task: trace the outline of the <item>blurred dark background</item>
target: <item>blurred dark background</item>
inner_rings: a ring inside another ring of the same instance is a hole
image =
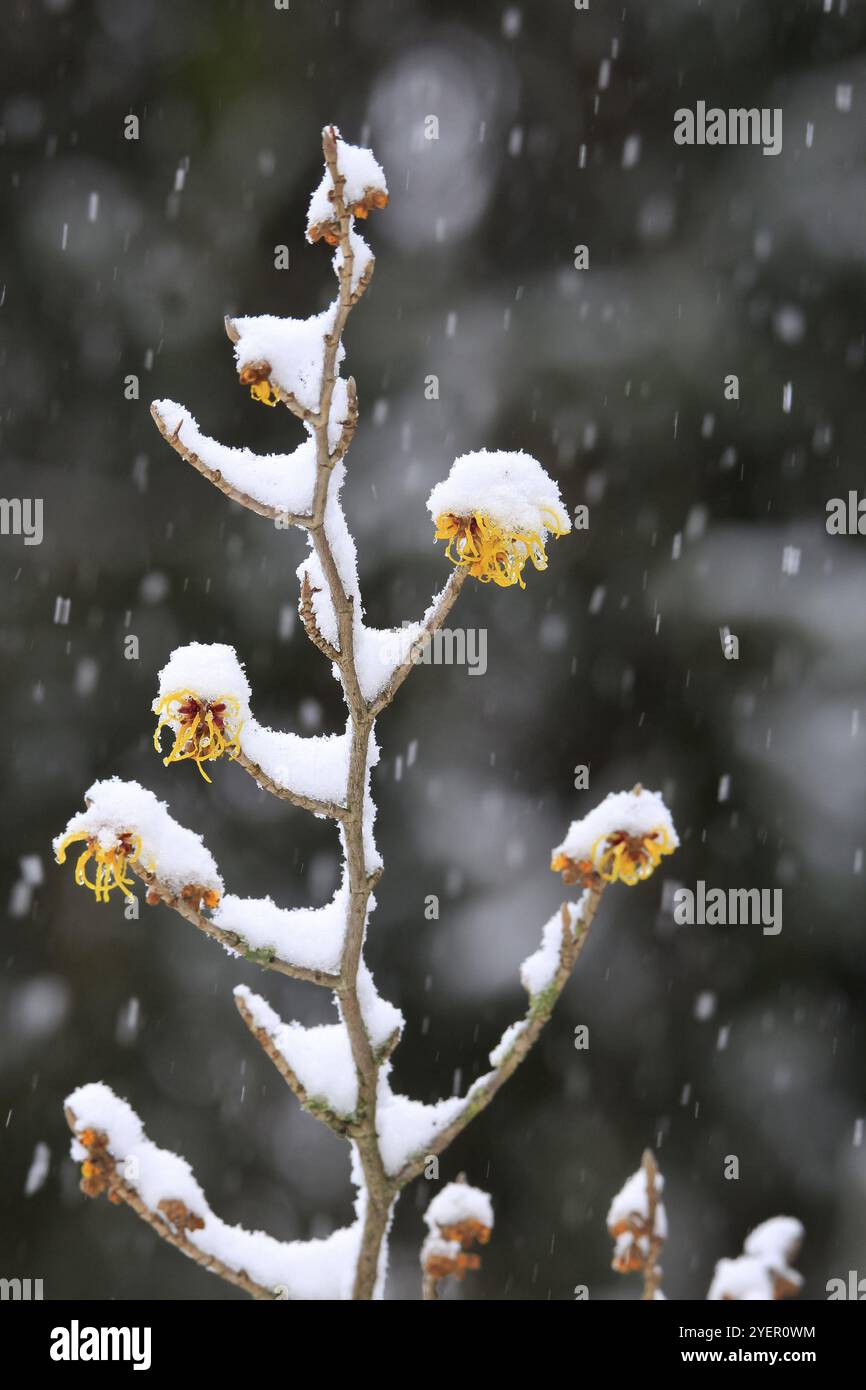
[[[863,906],[866,541],[826,535],[825,503],[863,482],[866,236],[866,7],[841,0],[659,0],[519,5],[418,0],[156,3],[151,0],[13,0],[2,7],[2,445],[4,497],[44,497],[44,543],[1,537],[4,803],[0,993],[0,1275],[44,1278],[46,1297],[230,1299],[238,1295],[159,1243],[130,1213],[79,1196],[61,1104],[76,1083],[103,1078],[137,1108],[153,1140],[186,1155],[220,1215],[286,1239],[326,1233],[351,1215],[347,1149],[299,1107],[238,1021],[230,988],[247,979],[287,1018],[326,1020],[321,993],[231,960],[166,910],[96,906],[51,859],[50,844],[97,775],[137,777],[207,839],[233,892],[275,894],[285,905],[325,902],[338,874],[334,831],[268,798],[237,768],[217,766],[211,789],[186,765],[166,771],[150,746],[156,671],[180,642],[232,641],[247,664],[259,719],[306,733],[342,727],[337,687],[297,624],[295,570],[305,542],[229,504],[160,441],[147,413],[152,397],[181,399],[217,439],[283,451],[301,438],[288,413],[259,409],[238,386],[223,314],[316,312],[335,292],[329,253],[302,240],[307,198],[320,177],[322,124],[373,147],[388,176],[392,204],[364,230],[379,260],[374,281],[346,336],[362,410],[345,490],[370,621],[386,626],[417,616],[448,573],[423,504],[458,452],[526,447],[557,477],[568,506],[590,505],[590,530],[551,545],[551,568],[520,592],[473,586],[461,601],[459,622],[488,629],[488,671],[419,669],[379,725],[378,841],[387,863],[367,952],[381,989],[408,1017],[394,1082],[424,1101],[466,1086],[524,1002],[517,971],[563,894],[547,867],[550,846],[605,793],[640,781],[667,796],[684,844],[646,886],[610,891],[576,976],[534,1056],[441,1164],[491,1190],[498,1228],[463,1298],[566,1299],[584,1282],[593,1298],[635,1297],[638,1289],[610,1273],[606,1205],[651,1143],[668,1181],[667,1295],[703,1298],[717,1257],[736,1254],[750,1225],[782,1211],[805,1221],[805,1297],[824,1298],[826,1279],[863,1266],[866,1207]],[[783,108],[784,151],[676,147],[672,113],[697,102]],[[784,888],[784,931],[673,925],[672,889],[702,878],[711,886]],[[397,1210],[389,1296],[417,1297],[423,1180]],[[739,636],[739,661],[723,659],[723,627]],[[591,764],[590,792],[572,790],[577,763]],[[576,1024],[590,1025],[589,1052],[573,1049]],[[726,374],[739,374],[740,401],[723,399]],[[572,267],[578,243],[590,246],[590,271]],[[426,895],[440,895],[440,920],[424,920]],[[274,270],[275,245],[289,246],[291,269]],[[140,400],[124,399],[126,375],[140,377]],[[724,1180],[726,1155],[739,1157],[740,1180]],[[140,660],[123,659],[128,633],[139,637]],[[140,139],[123,138],[127,114],[139,116]],[[424,399],[428,374],[440,377],[439,401]]]

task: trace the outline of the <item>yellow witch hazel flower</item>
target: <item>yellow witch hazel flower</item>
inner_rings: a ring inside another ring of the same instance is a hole
[[[672,819],[660,793],[648,791],[637,785],[631,792],[612,793],[582,820],[573,822],[564,841],[552,851],[551,870],[562,873],[565,884],[579,883],[586,888],[600,880],[611,883],[620,882],[632,886],[650,877],[664,856],[672,854],[680,843]]]
[[[500,587],[525,586],[523,571],[528,562],[537,570],[547,569],[546,542],[549,534],[557,538],[569,532],[572,526],[555,483],[536,460],[523,452],[479,451],[460,456],[453,464],[448,477],[433,488],[427,505],[436,527],[435,539],[447,541],[446,556],[453,564],[481,583],[491,582]]]
[[[279,402],[279,395],[275,392],[270,379],[271,366],[268,362],[247,366],[239,374],[239,378],[242,385],[249,386],[251,397],[255,400],[270,407],[275,407]]]
[[[93,783],[85,794],[86,809],[73,815],[63,832],[53,840],[56,862],[64,864],[70,844],[84,844],[75,866],[75,883],[93,892],[97,902],[107,903],[116,888],[128,899],[134,898],[131,870],[151,886],[158,872],[159,887],[191,903],[198,910],[217,906],[224,888],[214,860],[198,836],[173,820],[164,804],[138,783],[113,777]]]
[[[141,839],[135,832],[110,830],[91,833],[86,830],[75,830],[61,837],[56,847],[56,859],[59,864],[65,863],[67,849],[72,843],[84,841],[84,848],[76,860],[75,884],[91,889],[97,902],[109,902],[112,890],[119,889],[126,898],[133,898],[132,887],[133,879],[126,874],[129,862],[138,860],[141,853]],[[94,879],[87,878],[87,866],[92,859],[94,866]]]
[[[204,779],[210,784],[210,779],[202,766],[203,762],[216,760],[224,755],[235,756],[238,751],[241,722],[239,718],[239,702],[228,694],[214,700],[207,700],[189,690],[169,692],[158,701],[155,710],[159,717],[153,740],[156,751],[161,752],[161,735],[163,728],[170,727],[174,733],[174,740],[168,755],[163,758],[164,765],[187,759],[193,760]]]
[[[233,648],[226,645],[194,643],[176,650],[159,676],[159,694],[152,707],[158,719],[154,735],[154,748],[160,753],[162,730],[168,726],[174,736],[168,754],[162,758],[165,765],[186,760],[194,762],[205,781],[211,781],[202,765],[225,756],[234,757],[240,752],[240,735],[249,713],[249,686]]]

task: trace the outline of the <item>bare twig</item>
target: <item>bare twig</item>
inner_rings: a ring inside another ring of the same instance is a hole
[[[313,606],[313,596],[320,591],[312,586],[309,576],[305,571],[303,576],[299,611],[304,629],[309,639],[331,662],[339,662],[339,653],[323,636],[318,626]]]

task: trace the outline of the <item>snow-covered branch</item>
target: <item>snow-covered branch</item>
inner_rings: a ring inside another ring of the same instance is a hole
[[[639,1272],[643,1279],[643,1299],[649,1301],[664,1299],[661,1289],[662,1272],[658,1262],[662,1246],[667,1236],[667,1218],[661,1198],[664,1181],[652,1151],[647,1148],[644,1152],[640,1169],[632,1175],[612,1201],[607,1218],[608,1230],[615,1243],[612,1268],[621,1274]]]
[[[75,1090],[65,1101],[66,1117],[74,1136],[71,1154],[81,1164],[82,1190],[90,1198],[105,1194],[115,1203],[126,1203],[156,1234],[209,1271],[260,1300],[325,1300],[349,1298],[351,1291],[351,1271],[358,1244],[358,1224],[339,1230],[323,1240],[280,1242],[262,1232],[227,1224],[213,1213],[188,1163],[174,1152],[159,1148],[146,1137],[141,1121],[129,1105],[102,1083],[91,1083]]]
[[[630,1177],[612,1200],[607,1217],[608,1232],[614,1241],[613,1269],[621,1274],[640,1273],[643,1281],[643,1299],[650,1301],[664,1300],[661,1284],[662,1272],[658,1259],[668,1234],[667,1218],[662,1199],[664,1182],[653,1153],[645,1149],[640,1169]],[[754,1229],[745,1241],[742,1256],[718,1261],[707,1297],[709,1301],[774,1301],[796,1295],[802,1287],[803,1277],[792,1267],[804,1235],[804,1228],[796,1218],[780,1216],[766,1221]]]
[[[416,665],[420,662],[426,648],[444,622],[454,605],[467,576],[465,569],[455,568],[443,590],[435,599],[419,625],[418,635],[414,637],[405,656],[399,663],[382,691],[370,706],[370,713],[375,717],[391,703],[400,687]]]
[[[351,1136],[358,1130],[354,1114],[357,1103],[357,1087],[348,1036],[342,1024],[326,1025],[313,1028],[284,1024],[264,1000],[243,986],[235,988],[235,1001],[243,1021],[295,1095],[303,1108],[320,1119],[342,1137]]]
[[[100,903],[131,894],[132,875],[146,882],[149,901],[162,901],[225,949],[276,972],[330,988],[336,1009],[335,1021],[312,1028],[284,1022],[268,1002],[242,986],[234,995],[242,1020],[302,1105],[349,1143],[358,1195],[356,1224],[322,1242],[282,1243],[226,1225],[213,1215],[184,1161],[149,1144],[134,1113],[102,1086],[83,1087],[68,1105],[87,1184],[133,1207],[163,1238],[257,1297],[272,1297],[278,1285],[291,1297],[377,1297],[382,1291],[387,1262],[387,1235],[398,1193],[485,1108],[533,1048],[576,964],[607,883],[634,884],[648,877],[678,842],[669,813],[656,793],[619,793],[570,829],[551,866],[585,891],[551,918],[521,972],[529,1006],[491,1053],[491,1069],[462,1094],[427,1105],[393,1090],[391,1059],[404,1027],[401,1011],[379,995],[364,959],[364,944],[383,863],[375,842],[371,777],[379,756],[374,721],[393,699],[447,617],[468,580],[521,591],[528,573],[548,567],[547,543],[570,532],[570,517],[554,480],[527,453],[477,451],[459,456],[427,501],[436,540],[442,541],[453,572],[420,619],[396,629],[377,629],[366,622],[356,549],[340,500],[359,409],[354,378],[340,376],[346,320],[370,283],[375,259],[354,224],[389,200],[384,173],[369,150],[349,145],[329,126],[323,133],[324,174],[310,201],[306,238],[332,246],[338,294],[325,309],[304,319],[259,315],[226,319],[240,382],[261,405],[284,405],[300,422],[305,436],[290,453],[264,455],[224,445],[204,434],[187,408],[167,399],[152,404],[153,419],[173,450],[225,495],[254,513],[305,533],[308,552],[297,569],[299,610],[305,634],[330,664],[345,703],[345,731],[313,738],[264,726],[253,717],[251,683],[233,646],[195,641],[175,649],[159,675],[154,743],[166,766],[191,762],[206,784],[219,761],[236,761],[266,792],[335,823],[342,853],[341,885],[324,907],[282,908],[270,899],[227,895],[213,860],[197,836],[174,823],[164,806],[135,783],[98,783],[55,846],[61,863],[70,844],[81,843],[75,881],[90,887]],[[472,1245],[488,1238],[493,1214],[487,1195],[458,1183],[445,1188],[430,1206],[424,1261],[426,1288],[476,1266]],[[136,1177],[120,1169],[134,1159]]]
[[[256,455],[252,450],[225,446],[201,433],[193,416],[171,400],[152,403],[151,413],[159,431],[177,453],[228,498],[258,515],[280,521],[285,525],[305,526],[309,523],[314,483],[314,453],[308,439],[289,455]]]

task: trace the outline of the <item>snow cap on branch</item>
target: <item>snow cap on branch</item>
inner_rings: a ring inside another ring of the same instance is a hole
[[[565,930],[562,907],[548,921],[543,928],[541,943],[537,950],[525,959],[520,968],[521,982],[531,998],[538,996],[552,983],[561,961]],[[572,932],[581,912],[581,903],[564,905]]]
[[[388,1173],[395,1174],[410,1160],[425,1153],[441,1131],[465,1109],[476,1090],[482,1089],[488,1077],[481,1077],[476,1080],[465,1097],[456,1096],[427,1104],[392,1091],[388,1077],[390,1069],[386,1062],[380,1073],[379,1080],[376,1126],[383,1163]]]
[[[244,755],[253,761],[274,784],[288,792],[318,801],[345,804],[352,733],[306,736],[287,731],[272,730],[251,718],[242,729],[239,742]]]
[[[76,881],[97,891],[97,898],[106,901],[113,887],[119,887],[131,897],[125,871],[128,863],[135,861],[173,891],[190,897],[194,889],[207,906],[214,906],[224,888],[215,862],[199,835],[177,823],[170,815],[166,805],[138,783],[113,777],[93,784],[85,794],[87,809],[73,815],[64,832],[52,842],[59,862],[64,862],[68,845],[79,840],[85,843],[76,871]],[[90,858],[96,864],[96,878],[92,884],[85,876]]]
[[[680,843],[671,816],[660,793],[648,791],[638,786],[629,792],[610,793],[602,802],[584,817],[573,822],[563,842],[552,851],[551,869],[562,873],[565,884],[580,882],[587,886],[599,878],[608,882],[620,881],[632,885],[650,876],[664,855],[672,854]]]
[[[352,275],[350,290],[352,294],[356,294],[362,282],[366,285],[372,274],[374,259],[371,249],[364,239],[353,228],[349,235],[349,242],[353,254]],[[332,259],[333,269],[339,281],[341,275],[344,258],[342,247],[338,246]]]
[[[302,969],[334,974],[339,972],[346,927],[346,916],[348,905],[348,887],[344,884],[338,889],[330,902],[319,908],[280,908],[269,898],[243,898],[230,894],[224,897],[213,917],[214,924],[223,931],[237,935],[251,950],[272,954],[274,958]]]
[[[607,1215],[607,1226],[612,1233],[614,1228],[629,1223],[643,1225],[649,1235],[649,1190],[646,1170],[642,1167],[629,1178],[612,1200]],[[655,1218],[652,1234],[661,1239],[667,1238],[667,1224],[665,1210],[661,1203],[657,1202],[655,1209]],[[664,1188],[664,1177],[658,1172],[655,1177],[655,1185],[659,1194]]]
[[[500,1040],[490,1052],[489,1057],[490,1064],[495,1068],[499,1068],[506,1060],[527,1028],[529,1023],[525,1018],[508,1025],[502,1034]]]
[[[405,1019],[401,1010],[379,994],[373,976],[366,963],[362,958],[359,964],[357,983],[358,998],[365,1027],[375,1052],[381,1050],[403,1031]]]
[[[235,997],[249,1014],[255,1028],[265,1032],[271,1043],[307,1096],[306,1104],[313,1108],[317,1102],[335,1116],[351,1117],[358,1106],[357,1073],[348,1032],[343,1017],[338,1024],[304,1027],[296,1022],[284,1023],[264,999],[243,985],[234,990]],[[375,1052],[393,1043],[404,1023],[401,1012],[378,995],[369,970],[362,961],[359,969],[358,992],[365,1027]]]
[[[169,400],[160,400],[153,403],[151,410],[166,435],[177,440],[184,450],[195,456],[206,469],[219,473],[222,482],[255,501],[280,513],[309,516],[312,511],[316,472],[316,452],[313,438],[306,438],[292,453],[259,455],[250,449],[227,446],[202,433],[195,419],[184,406]]]
[[[343,1023],[305,1027],[296,1021],[285,1023],[262,997],[244,986],[237,986],[233,993],[247,1008],[256,1028],[263,1030],[313,1104],[318,1102],[335,1115],[343,1117],[351,1116],[357,1107],[357,1077],[348,1033]]]
[[[351,145],[344,141],[334,126],[338,172],[344,179],[342,195],[344,205],[349,214],[364,219],[371,210],[384,207],[388,200],[388,190],[384,172],[370,149]],[[339,235],[339,225],[335,217],[333,204],[334,184],[331,172],[326,166],[321,182],[312,195],[307,215],[307,240],[313,244],[321,238],[334,245]],[[331,127],[327,127],[323,133],[327,139]]]

